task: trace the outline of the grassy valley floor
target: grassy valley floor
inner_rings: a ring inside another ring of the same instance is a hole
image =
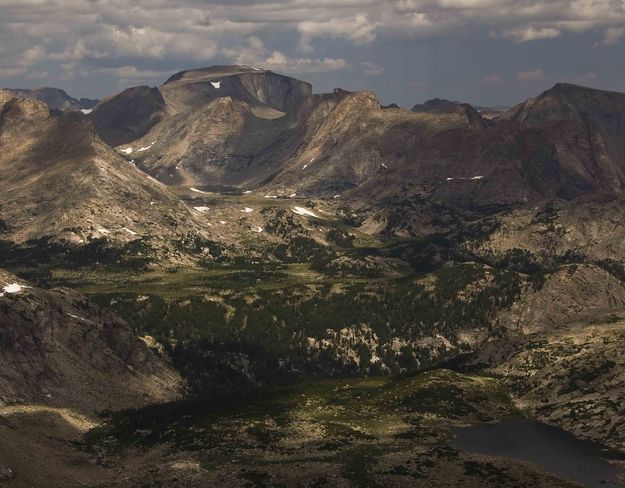
[[[105,423],[88,434],[86,439],[114,475],[101,486],[150,486],[315,487],[398,487],[409,486],[532,487],[539,486],[562,487],[578,485],[555,478],[532,465],[467,453],[451,447],[452,427],[521,418],[502,383],[497,379],[440,369],[413,376],[393,379],[380,377],[306,382],[283,388],[266,390],[251,398],[230,402],[184,402],[113,414]]]

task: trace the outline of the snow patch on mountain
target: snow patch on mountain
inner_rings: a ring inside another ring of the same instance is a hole
[[[82,317],[69,313],[66,313],[66,315],[70,316],[72,318],[83,321],[86,321],[86,319]]]
[[[318,215],[311,211],[303,207],[294,206],[292,210],[295,213],[299,215],[312,217],[319,218]]]
[[[138,152],[142,152],[147,150],[151,148],[155,143],[156,142],[152,142],[150,145],[143,147],[139,148],[138,151]]]
[[[0,297],[2,297],[6,294],[13,294],[18,293],[24,289],[29,287],[25,285],[21,285],[17,283],[10,283],[12,284],[7,284],[3,287],[3,291],[0,293]]]
[[[484,176],[480,175],[476,175],[478,176],[466,177],[448,177],[447,176],[446,181],[461,180],[480,180],[484,178]]]

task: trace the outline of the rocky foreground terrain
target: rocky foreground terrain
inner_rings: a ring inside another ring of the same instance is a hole
[[[100,475],[94,461],[76,448],[83,434],[99,423],[98,414],[103,411],[124,409],[180,399],[182,394],[182,380],[162,352],[152,348],[150,343],[137,337],[122,319],[90,302],[82,295],[69,289],[44,290],[0,269],[0,356],[3,367],[0,373],[0,414],[1,418],[0,479],[13,486],[65,486],[77,483],[96,483]]]
[[[408,110],[382,106],[371,92],[315,94],[308,83],[249,66],[219,66],[176,73],[159,87],[134,87],[103,100],[92,109],[17,90],[0,90],[0,480],[9,487],[126,486],[476,486],[579,486],[587,481],[528,459],[460,448],[456,442],[461,426],[540,421],[599,445],[602,471],[595,483],[617,483],[625,450],[623,415],[625,288],[623,185],[625,181],[625,95],[562,84],[511,109],[477,109],[468,104],[435,99]]]

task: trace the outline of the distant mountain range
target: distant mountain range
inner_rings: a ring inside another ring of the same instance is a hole
[[[128,228],[140,234],[148,231],[128,210],[135,209],[145,215],[158,208],[150,222],[167,235],[173,227],[163,222],[162,207],[170,210],[169,222],[186,218],[167,187],[227,188],[276,195],[350,200],[375,208],[386,219],[389,207],[405,201],[437,202],[463,209],[525,204],[557,198],[570,199],[593,193],[622,194],[625,187],[625,95],[563,83],[507,111],[487,116],[469,104],[433,99],[410,110],[381,106],[374,93],[337,90],[329,94],[314,95],[310,84],[272,72],[245,66],[220,66],[177,73],[159,87],[134,87],[99,102],[87,116],[80,114],[49,114],[43,105],[21,99],[19,94],[46,99],[50,108],[73,108],[82,103],[53,88],[36,91],[4,90],[1,137],[9,150],[2,155],[4,221],[19,237],[28,238],[88,225],[95,236],[100,228]],[[121,188],[131,198],[120,198]],[[37,202],[43,194],[49,203]]]
[[[166,184],[223,185],[310,196],[358,198],[364,194],[375,199],[410,195],[477,206],[522,203],[557,197],[568,198],[591,192],[621,193],[625,179],[625,162],[622,149],[625,95],[560,83],[542,95],[505,112],[484,114],[470,105],[436,99],[408,110],[381,107],[374,93],[337,90],[331,94],[313,95],[308,83],[250,67],[217,67],[178,73],[159,88],[138,87],[102,101],[91,114],[97,131],[105,141],[128,154],[140,167]]]
[[[456,101],[452,101],[444,99],[434,98],[423,103],[413,106],[412,111],[417,113],[426,112],[437,112],[441,113],[448,112],[452,112],[458,110],[464,103]],[[493,118],[507,111],[511,107],[505,106],[475,106],[475,109],[480,113],[482,117],[489,118]]]
[[[41,101],[47,104],[50,108],[63,111],[68,110],[82,110],[88,113],[98,102],[98,100],[85,98],[77,99],[70,96],[62,89],[47,87],[32,89],[24,89],[20,88],[14,89],[4,89],[17,97],[33,99]]]

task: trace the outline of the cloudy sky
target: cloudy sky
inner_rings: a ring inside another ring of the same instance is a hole
[[[161,83],[171,74],[184,68],[237,63],[262,67],[310,81],[318,93],[336,88],[374,90],[384,103],[396,102],[406,107],[436,96],[483,104],[513,104],[563,81],[625,92],[625,0],[276,0],[265,2],[250,0],[0,0],[0,87],[59,86],[75,96],[102,97],[129,86]]]

